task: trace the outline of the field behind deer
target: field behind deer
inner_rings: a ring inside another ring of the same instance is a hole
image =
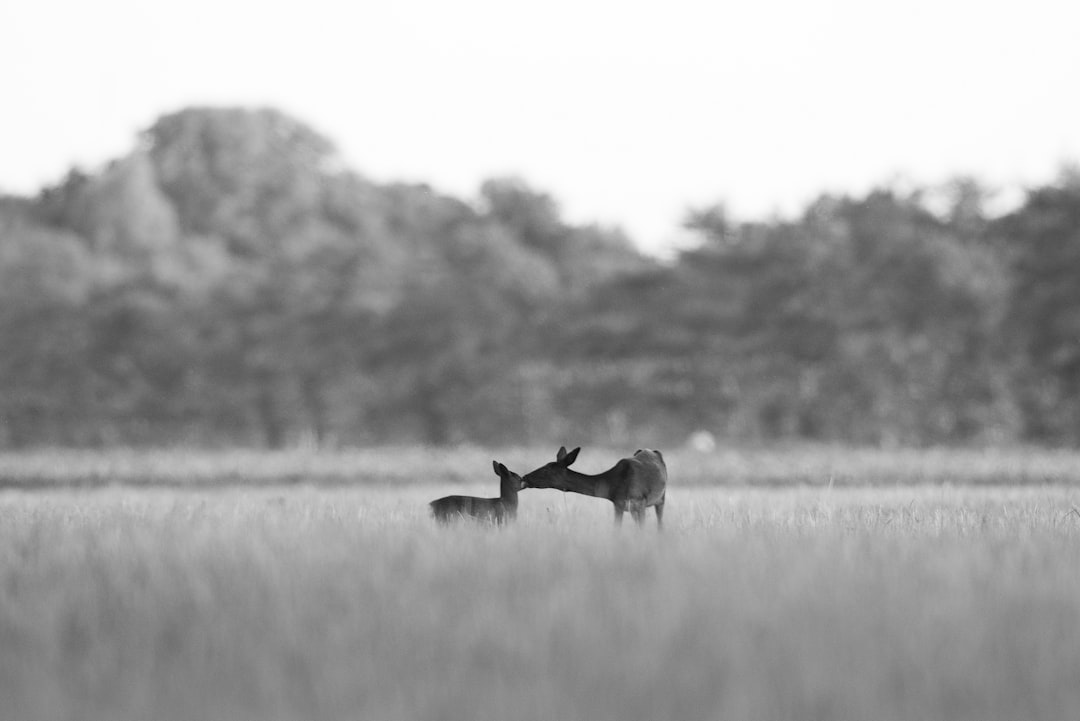
[[[665,530],[612,527],[610,503],[551,491],[523,490],[517,524],[501,529],[467,523],[441,529],[427,517],[426,501],[447,493],[497,494],[492,455],[520,473],[549,459],[550,451],[400,450],[327,454],[43,453],[0,458],[0,719],[348,719],[472,721],[491,719],[967,719],[982,721],[1080,717],[1080,456],[1032,451],[897,453],[809,449],[702,454],[672,452]],[[598,473],[619,456],[586,448],[575,468]]]

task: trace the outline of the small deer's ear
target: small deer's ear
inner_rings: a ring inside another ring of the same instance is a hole
[[[494,459],[492,463],[493,465],[493,469],[496,475],[500,474],[499,466],[500,464],[495,460]]]
[[[579,446],[572,451],[563,455],[559,460],[559,464],[565,467],[567,467],[574,463],[581,449]]]
[[[556,455],[557,457],[557,461],[561,462],[567,453],[565,446],[561,446]]]

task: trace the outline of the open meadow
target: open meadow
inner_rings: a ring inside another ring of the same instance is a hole
[[[1080,717],[1080,455],[1023,451],[883,452],[822,449],[667,454],[670,476],[664,531],[658,534],[651,510],[643,531],[628,519],[616,530],[608,502],[549,490],[521,491],[518,522],[503,529],[469,523],[440,528],[427,517],[427,501],[449,493],[497,495],[492,456],[521,473],[551,459],[552,451],[462,449],[320,453],[43,452],[0,457],[0,720],[26,720],[341,719],[461,721],[520,719],[677,721],[683,719],[1028,721]],[[613,464],[616,452],[585,449],[576,468],[593,474]]]

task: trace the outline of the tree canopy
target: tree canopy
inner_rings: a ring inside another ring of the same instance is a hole
[[[736,442],[803,439],[886,445],[1012,442],[1080,443],[1080,192],[1076,170],[1028,192],[1022,205],[1001,217],[986,213],[987,190],[970,177],[915,191],[883,186],[860,197],[822,195],[795,217],[740,223],[719,202],[687,212],[686,226],[700,242],[667,262],[640,254],[621,229],[569,223],[553,197],[518,178],[491,178],[470,198],[454,198],[422,185],[378,184],[344,167],[330,139],[275,109],[192,108],[162,117],[137,138],[130,152],[95,172],[74,171],[33,198],[0,198],[0,444],[249,444],[415,442],[680,442],[699,429]]]

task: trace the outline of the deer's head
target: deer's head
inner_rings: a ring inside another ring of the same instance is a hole
[[[521,489],[525,487],[521,476],[511,471],[505,465],[493,460],[493,468],[495,472],[501,479],[500,488],[502,498],[503,497],[514,495]]]
[[[574,463],[580,451],[580,447],[568,452],[565,447],[560,447],[555,461],[546,464],[525,475],[523,481],[523,488],[547,488],[566,489],[567,468]]]

